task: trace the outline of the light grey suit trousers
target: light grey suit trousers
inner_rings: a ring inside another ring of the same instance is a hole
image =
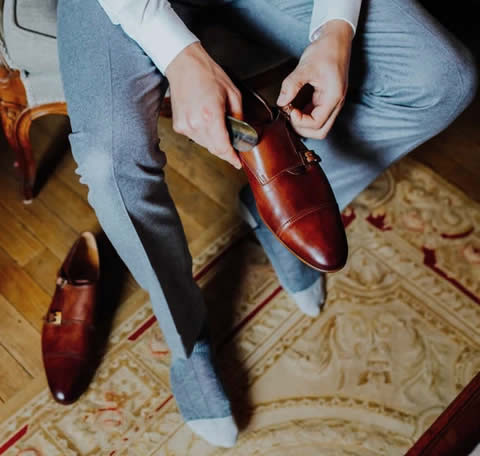
[[[97,0],[58,0],[58,43],[61,71],[72,129],[70,140],[81,181],[89,187],[88,197],[106,234],[140,285],[149,292],[153,309],[174,356],[188,356],[205,320],[205,308],[200,290],[192,278],[191,258],[179,217],[169,194],[164,177],[165,155],[158,150],[157,121],[160,104],[167,85],[166,80],[142,49],[118,26],[112,24]],[[322,164],[342,208],[347,204],[390,164],[448,126],[470,102],[476,89],[477,77],[474,64],[468,51],[413,0],[364,0],[352,52],[350,90],[345,104],[329,136],[323,141],[307,140],[307,145],[322,157]],[[312,0],[232,0],[226,5],[243,31],[295,57],[299,57],[307,44]],[[189,8],[179,8],[180,15]]]

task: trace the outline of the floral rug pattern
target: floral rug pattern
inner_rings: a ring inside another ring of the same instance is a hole
[[[346,268],[328,277],[328,300],[321,315],[314,319],[301,314],[280,286],[262,250],[242,224],[231,227],[194,259],[194,271],[209,305],[220,367],[242,431],[237,445],[229,450],[214,448],[193,435],[183,423],[170,391],[168,377],[169,354],[148,303],[113,331],[108,353],[88,391],[77,403],[67,408],[52,401],[46,388],[6,419],[0,426],[0,455],[45,456],[68,455],[183,456],[187,455],[278,456],[390,456],[403,455],[480,369],[480,207],[431,171],[407,158],[382,175],[344,213],[351,253]]]

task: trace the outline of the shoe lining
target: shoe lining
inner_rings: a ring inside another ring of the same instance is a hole
[[[248,123],[253,126],[261,125],[270,122],[274,119],[274,114],[265,100],[261,96],[254,92],[249,90],[245,90],[242,92],[243,110],[244,120]]]
[[[65,271],[66,276],[75,280],[76,281],[94,281],[98,279],[99,261],[99,257],[94,236],[90,233],[83,233],[79,239],[79,241],[72,256],[72,260]]]

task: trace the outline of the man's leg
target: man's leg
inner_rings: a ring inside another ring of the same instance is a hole
[[[58,43],[61,71],[73,134],[69,137],[81,180],[89,189],[88,200],[95,210],[103,229],[139,284],[149,292],[153,308],[170,348],[175,355],[183,356],[190,351],[204,323],[205,311],[200,291],[192,278],[191,261],[181,223],[165,183],[163,168],[166,162],[165,154],[158,149],[157,121],[159,108],[165,87],[165,80],[142,49],[123,32],[120,26],[114,26],[104,12],[97,0],[60,1],[58,12]]]
[[[322,157],[322,166],[330,181],[339,204],[342,209],[383,171],[395,161],[448,126],[470,102],[475,92],[477,76],[472,59],[467,50],[413,0],[364,0],[356,37],[353,44],[350,77],[350,90],[345,104],[326,140],[306,140],[306,145]],[[234,0],[232,13],[237,23],[264,44],[271,44],[298,59],[307,45],[312,2],[308,0]],[[251,195],[244,191],[240,199],[249,210],[251,223],[270,257],[282,283],[290,291],[298,291],[297,276],[304,276],[306,285],[312,280],[312,274],[304,264],[283,252],[276,240],[268,231],[257,214]]]
[[[81,179],[89,188],[88,198],[106,234],[140,285],[148,291],[154,311],[172,353],[171,384],[178,404],[184,418],[194,430],[213,444],[229,446],[235,441],[237,430],[232,418],[229,403],[213,368],[209,344],[202,333],[205,321],[205,308],[200,290],[193,279],[191,258],[179,217],[169,194],[164,177],[165,154],[158,149],[157,121],[160,104],[165,88],[165,80],[142,49],[117,26],[112,24],[97,0],[60,0],[58,10],[58,44],[61,70],[72,129],[70,141]]]

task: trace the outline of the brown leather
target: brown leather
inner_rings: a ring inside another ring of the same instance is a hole
[[[59,272],[57,280],[57,286],[43,326],[42,335],[42,349],[44,366],[49,387],[55,400],[63,404],[69,404],[75,401],[87,388],[95,362],[95,312],[97,300],[98,283],[100,274],[98,249],[93,234],[87,232],[82,234],[72,247]]]
[[[288,117],[283,111],[270,109],[264,100],[256,94],[243,90],[244,120],[256,128],[260,139],[256,147],[246,152],[240,152],[239,156],[253,192],[259,214],[269,229],[286,247],[300,259],[313,268],[326,272],[337,271],[345,265],[348,254],[348,246],[340,212],[330,185],[320,165],[320,158],[312,151],[308,150],[290,125]]]

